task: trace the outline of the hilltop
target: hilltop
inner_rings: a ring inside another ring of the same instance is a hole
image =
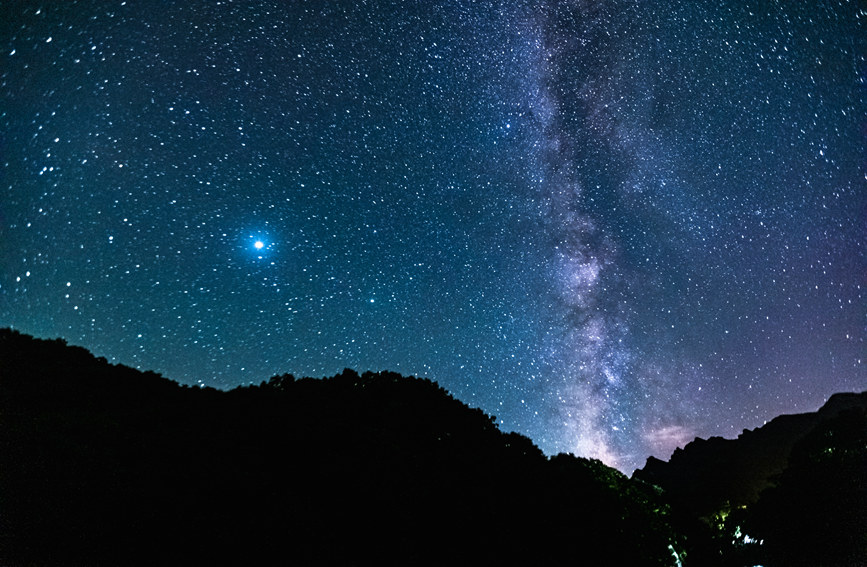
[[[73,565],[229,564],[398,564],[402,565],[548,563],[570,560],[638,565],[667,565],[674,540],[658,491],[596,461],[562,455],[549,459],[524,436],[500,432],[491,417],[458,401],[432,381],[387,372],[358,374],[350,369],[326,380],[279,375],[261,384],[228,391],[184,387],[155,374],[112,365],[60,340],[38,340],[7,329],[0,332],[0,447],[5,458],[0,477],[2,557],[4,564]]]
[[[699,439],[676,451],[668,463],[652,459],[630,478],[600,462],[563,454],[548,458],[525,436],[499,431],[492,417],[469,407],[430,380],[384,372],[359,374],[351,369],[324,380],[278,375],[259,384],[227,391],[183,386],[156,374],[111,364],[61,340],[42,340],[0,328],[0,564],[13,566],[246,564],[267,565],[438,565],[585,564],[707,567],[752,565],[861,567],[867,560],[867,393],[835,395],[816,413],[780,417],[735,439]]]
[[[836,393],[816,412],[778,416],[761,427],[743,431],[736,439],[700,438],[675,451],[667,463],[651,457],[643,468],[635,471],[632,477],[662,488],[669,504],[675,512],[673,521],[684,538],[687,555],[699,565],[736,565],[841,566],[862,567],[867,561],[867,393],[863,393]]]

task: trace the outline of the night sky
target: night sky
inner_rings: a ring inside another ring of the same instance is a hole
[[[864,391],[867,326],[867,10],[859,1],[636,0],[379,2],[81,0],[64,2],[3,1],[0,11],[0,325],[45,338],[62,337],[114,362],[154,371],[183,383],[229,388],[285,373],[321,377],[349,368],[431,377],[465,403],[496,416],[503,430],[525,433],[548,454],[574,451],[630,472],[652,454],[662,458],[695,436],[734,436],[779,414],[816,410],[834,391]]]

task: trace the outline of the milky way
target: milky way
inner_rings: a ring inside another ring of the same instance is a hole
[[[561,451],[596,457],[629,472],[651,454],[663,457],[697,435],[733,436],[780,413],[815,410],[832,392],[867,389],[864,367],[867,188],[867,15],[857,2],[611,2],[313,2],[68,2],[55,6],[16,2],[3,6],[0,81],[2,132],[0,220],[0,324],[43,337],[63,337],[117,363],[155,370],[184,383],[230,388],[286,372],[323,377],[348,367],[429,376],[470,405],[496,416],[501,428],[527,434],[549,455]]]

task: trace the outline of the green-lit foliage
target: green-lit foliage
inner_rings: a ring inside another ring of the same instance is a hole
[[[867,564],[867,413],[862,409],[852,409],[823,424],[806,437],[793,450],[789,465],[780,477],[777,486],[766,491],[747,517],[745,532],[762,541],[762,560],[768,566],[810,566],[861,567]]]

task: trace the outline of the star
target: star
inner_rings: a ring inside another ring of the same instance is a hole
[[[843,1],[752,13],[733,0],[667,0],[651,3],[598,0],[591,11],[569,2],[506,2],[500,11],[470,0],[392,10],[384,3],[344,3],[352,25],[334,27],[330,14],[290,2],[225,3],[207,10],[194,3],[167,15],[154,0],[116,5],[59,3],[51,10],[11,10],[10,35],[3,47],[4,215],[0,278],[0,325],[97,349],[116,361],[159,372],[183,383],[229,388],[284,373],[324,377],[349,367],[424,375],[538,443],[546,455],[572,451],[605,458],[628,473],[652,453],[664,458],[684,439],[740,432],[778,414],[817,409],[834,392],[864,389],[863,181],[864,138],[858,126],[867,112],[860,89],[863,27]],[[135,334],[100,331],[143,324],[151,329],[130,349]],[[123,50],[97,38],[130,37]],[[682,24],[712,19],[714,26]]]

